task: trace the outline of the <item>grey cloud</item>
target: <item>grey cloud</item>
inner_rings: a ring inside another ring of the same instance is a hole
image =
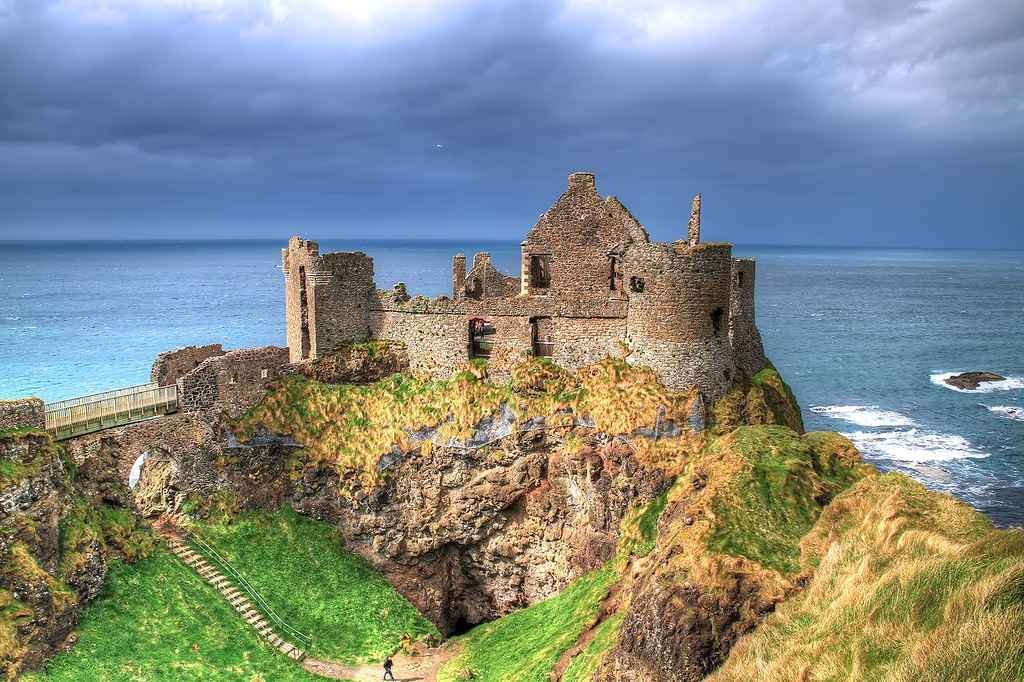
[[[399,236],[446,234],[522,232],[560,189],[567,171],[586,166],[598,170],[600,190],[618,194],[659,237],[678,229],[688,193],[704,190],[714,231],[734,240],[963,244],[963,233],[939,197],[956,185],[964,209],[986,216],[989,243],[1024,246],[1020,233],[1024,207],[1010,179],[1021,174],[1024,143],[1024,8],[1019,2],[947,3],[852,1],[839,4],[766,2],[744,12],[724,4],[720,15],[683,17],[676,34],[643,23],[644,13],[665,10],[657,3],[638,2],[608,11],[546,2],[442,3],[433,14],[363,24],[298,13],[275,24],[273,3],[148,3],[109,3],[110,10],[89,12],[89,3],[13,1],[0,6],[0,238],[25,236],[46,224],[55,237],[79,220],[74,233],[115,236],[142,213],[185,235],[278,236],[300,221],[356,237],[369,227]],[[876,218],[900,222],[896,231]]]

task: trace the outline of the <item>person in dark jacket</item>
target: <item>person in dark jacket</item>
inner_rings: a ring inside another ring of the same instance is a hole
[[[388,657],[383,664],[384,672],[383,680],[396,680],[392,673],[393,663],[392,659]]]

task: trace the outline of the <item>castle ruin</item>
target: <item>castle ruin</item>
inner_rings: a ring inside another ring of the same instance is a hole
[[[571,173],[567,191],[543,214],[521,245],[521,270],[518,277],[498,272],[487,253],[477,253],[468,268],[464,254],[453,258],[451,297],[411,297],[401,283],[387,290],[376,289],[372,258],[361,252],[320,253],[318,243],[294,236],[282,252],[285,287],[287,342],[292,363],[311,359],[348,343],[380,339],[405,343],[412,369],[444,377],[471,358],[486,358],[490,374],[501,377],[523,355],[544,356],[571,370],[627,350],[628,363],[653,367],[667,386],[681,391],[696,386],[709,401],[721,396],[738,376],[751,376],[767,363],[754,318],[754,260],[732,258],[732,244],[700,242],[700,194],[693,201],[686,239],[668,243],[652,242],[646,230],[614,196],[600,197],[592,173]]]

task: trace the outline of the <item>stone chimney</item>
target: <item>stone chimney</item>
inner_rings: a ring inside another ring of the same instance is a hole
[[[698,193],[693,199],[691,205],[691,211],[688,226],[688,244],[691,246],[698,244],[700,240],[701,204],[701,194]]]
[[[464,297],[465,293],[466,263],[466,255],[459,253],[453,257],[452,274],[452,297],[456,299]]]
[[[596,192],[596,183],[594,174],[587,172],[573,172],[568,177],[568,188],[569,192],[579,191],[592,192]]]

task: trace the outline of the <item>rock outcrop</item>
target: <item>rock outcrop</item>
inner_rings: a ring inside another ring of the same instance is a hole
[[[38,667],[49,656],[72,643],[82,607],[98,595],[106,575],[108,557],[116,555],[132,560],[149,549],[149,535],[139,528],[137,519],[127,508],[127,498],[110,487],[110,472],[97,462],[77,471],[60,446],[43,431],[25,431],[0,435],[0,677],[14,678],[23,670]]]
[[[1000,381],[1004,381],[1006,377],[991,372],[983,371],[971,371],[947,377],[944,382],[953,387],[964,390],[976,390],[982,383]]]

